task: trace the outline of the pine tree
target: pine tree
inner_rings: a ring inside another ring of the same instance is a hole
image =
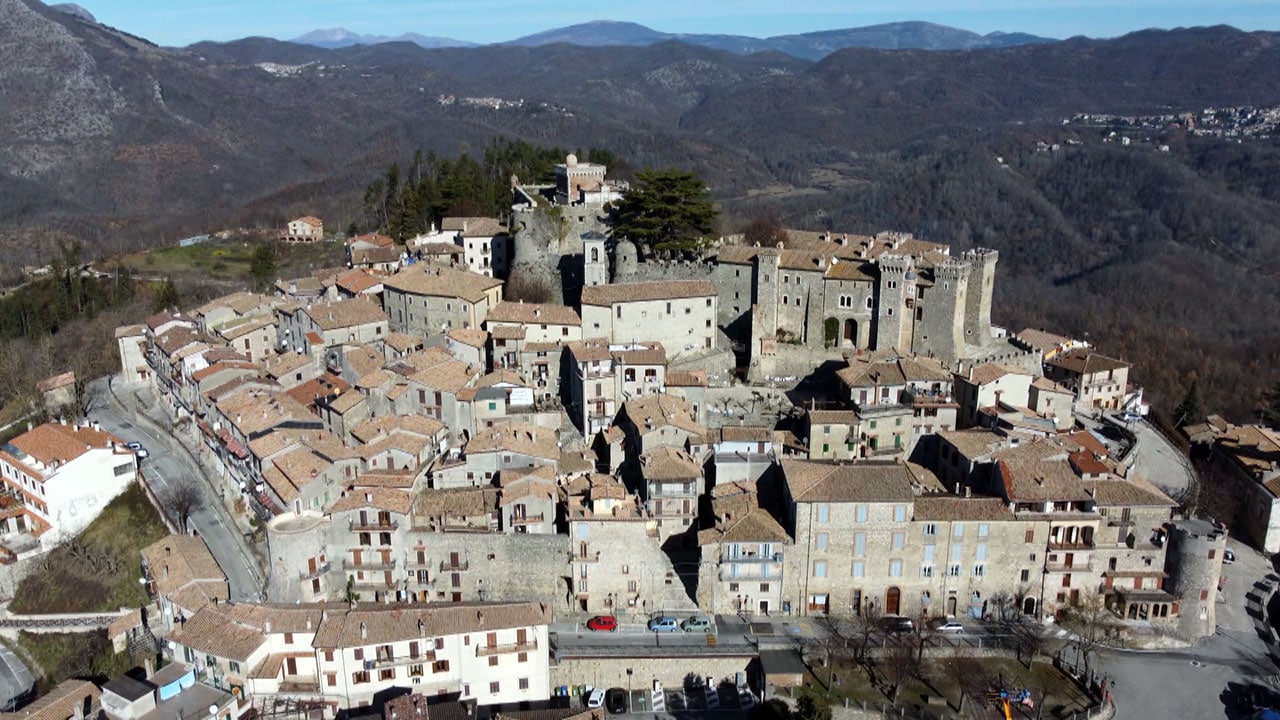
[[[1182,401],[1174,410],[1175,421],[1178,427],[1199,422],[1200,412],[1198,393],[1198,381],[1193,379]]]
[[[718,213],[710,198],[706,184],[693,173],[676,169],[640,172],[636,183],[619,204],[612,219],[614,235],[657,250],[682,252],[699,250],[707,245],[715,227]]]

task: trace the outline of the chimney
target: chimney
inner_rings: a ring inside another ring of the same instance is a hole
[[[367,639],[367,627],[365,623],[361,622],[359,626],[360,630],[360,635],[362,640]]]
[[[309,631],[312,630],[312,621],[310,616],[308,615],[305,622],[305,629]]]
[[[268,634],[272,633],[272,626],[271,619],[267,618],[264,622],[264,632]]]
[[[144,661],[145,679],[150,679],[154,674],[155,669],[154,666],[154,661],[151,657],[147,657]]]

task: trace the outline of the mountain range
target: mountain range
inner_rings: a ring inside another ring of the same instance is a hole
[[[498,44],[535,47],[560,43],[588,47],[623,46],[645,46],[671,41],[743,54],[776,51],[804,59],[817,60],[837,50],[854,47],[893,49],[958,50],[1006,47],[1055,41],[1029,34],[995,32],[985,35],[932,23],[913,21],[761,38],[721,34],[686,34],[661,32],[637,23],[597,20],[536,33]],[[333,48],[407,41],[425,48],[458,47],[475,47],[479,44],[449,38],[429,37],[408,33],[393,37],[355,34],[340,28],[310,32],[291,40],[296,43]]]
[[[502,137],[564,149],[607,147],[635,168],[679,166],[701,174],[723,209],[725,232],[761,211],[776,211],[791,227],[858,232],[900,229],[962,250],[980,245],[1000,251],[994,319],[1009,328],[1044,327],[1086,339],[1135,363],[1134,375],[1165,408],[1175,403],[1195,376],[1204,406],[1243,419],[1280,366],[1280,288],[1273,258],[1280,256],[1280,139],[1194,136],[1179,118],[1211,108],[1280,105],[1280,34],[1217,27],[1140,32],[1109,40],[1080,39],[976,50],[844,48],[815,61],[780,52],[734,53],[670,39],[650,45],[506,45],[428,50],[406,42],[329,49],[262,38],[171,49],[30,0],[0,0],[0,192],[0,244],[10,269],[49,261],[58,237],[82,242],[89,257],[172,244],[176,238],[238,226],[279,227],[290,215],[317,214],[333,228],[367,227],[361,211],[363,189],[393,162],[406,163],[416,149],[450,159]],[[1140,129],[1063,124],[1077,112],[1170,117]],[[1132,145],[1104,142],[1110,130],[1129,137]]]

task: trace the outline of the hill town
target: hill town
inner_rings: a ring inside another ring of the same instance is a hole
[[[820,685],[835,692],[834,668],[863,668],[891,704],[927,663],[971,657],[1051,660],[1058,681],[1015,691],[960,680],[947,691],[1008,712],[1010,696],[1090,717],[1114,710],[1112,678],[1095,664],[1103,646],[1186,648],[1217,634],[1225,574],[1241,542],[1276,553],[1280,431],[1211,418],[1170,439],[1146,423],[1147,404],[1127,361],[1090,342],[1038,328],[1003,329],[990,321],[1000,255],[887,229],[874,235],[777,229],[766,239],[725,235],[673,252],[616,232],[613,209],[641,189],[569,154],[546,185],[514,183],[505,217],[449,217],[402,244],[382,234],[335,235],[318,217],[297,217],[278,233],[283,244],[343,243],[347,266],[276,279],[269,293],[237,292],[116,329],[121,371],[98,387],[86,418],[73,419],[74,378],[52,379],[41,387],[55,420],[29,428],[0,449],[5,498],[0,547],[10,588],[134,483],[143,488],[171,532],[140,551],[147,604],[89,621],[148,668],[100,685],[69,679],[35,706],[59,717],[177,717],[207,710],[214,718],[442,715],[562,718],[601,714],[607,687],[610,712],[665,712],[670,707],[743,710]],[[1208,490],[1182,452],[1191,449],[1218,473]],[[549,292],[537,302],[507,296],[517,281]],[[1212,516],[1225,495],[1248,511]]]

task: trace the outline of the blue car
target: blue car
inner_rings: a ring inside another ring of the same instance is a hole
[[[648,630],[652,632],[680,632],[679,622],[675,617],[669,616],[659,616],[651,619],[648,623]]]

